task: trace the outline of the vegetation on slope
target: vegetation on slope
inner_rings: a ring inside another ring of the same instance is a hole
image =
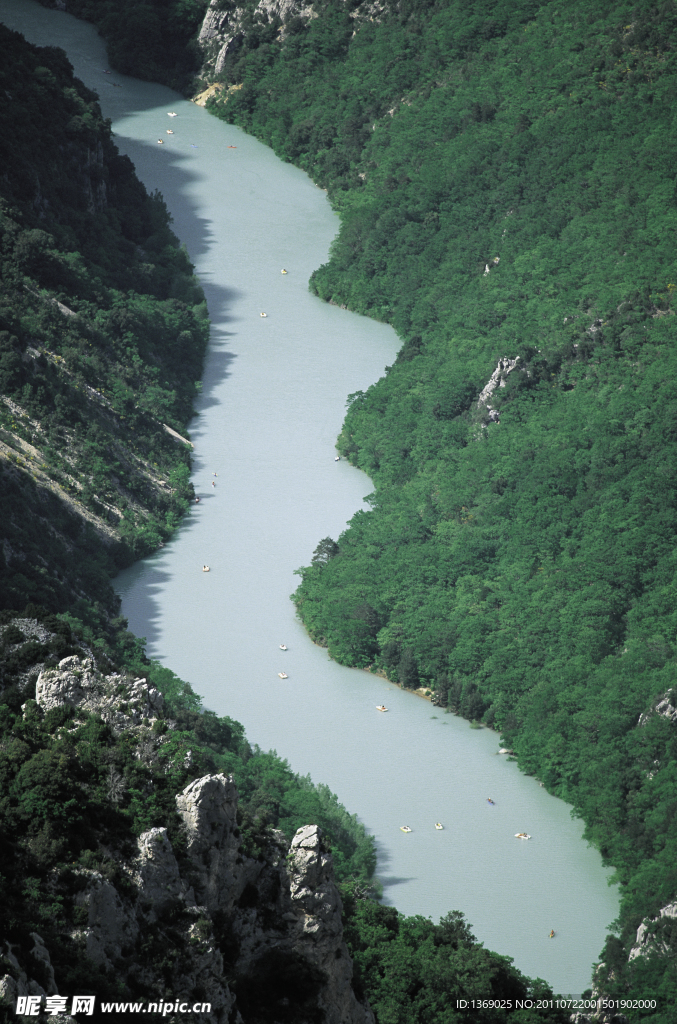
[[[110,64],[116,71],[150,81],[157,81],[179,90],[186,88],[200,67],[200,54],[194,38],[209,4],[209,0],[68,0],[67,7],[69,13],[93,23],[106,41]],[[51,0],[37,0],[44,6],[53,7]]]
[[[363,8],[336,3],[316,4],[317,19],[257,28],[225,62],[222,82],[243,87],[216,95],[209,109],[253,132],[327,188],[343,220],[329,263],[316,272],[310,285],[321,297],[394,324],[404,341],[396,363],[368,393],[352,395],[338,450],[375,479],[371,511],[358,513],[338,542],[322,541],[294,599],[312,636],[344,664],[373,667],[408,686],[428,685],[451,710],[501,729],[525,769],[574,805],[606,859],[615,865],[625,894],[617,935],[609,937],[600,981],[612,994],[660,995],[662,1015],[675,998],[674,953],[667,921],[664,946],[627,963],[636,928],[677,893],[675,803],[676,740],[670,720],[655,715],[638,724],[674,681],[677,620],[674,611],[675,437],[671,381],[675,374],[675,134],[677,9],[673,3],[532,3],[400,3],[367,21]],[[477,399],[502,359],[518,360],[487,403]]]
[[[372,512],[360,514],[339,542],[322,542],[298,592],[298,604],[312,634],[347,664],[372,665],[411,687],[425,681],[451,709],[503,729],[525,766],[584,813],[590,835],[618,869],[626,895],[617,937],[609,937],[600,981],[611,994],[659,997],[659,1011],[642,1015],[668,1021],[675,983],[669,919],[652,954],[626,962],[637,923],[674,897],[674,740],[671,722],[655,714],[636,724],[672,682],[674,632],[670,546],[674,501],[670,392],[674,229],[674,5],[540,4],[401,4],[390,12],[318,2],[314,20],[253,17],[239,49],[228,56],[221,78],[242,88],[214,100],[214,111],[254,132],[326,185],[344,220],[330,263],[313,277],[319,295],[395,324],[405,343],[394,368],[367,395],[353,395],[340,450],[376,480]],[[350,942],[381,1020],[428,1020],[442,965],[422,951],[446,945],[429,922],[404,926],[385,909],[363,901],[348,906],[348,920],[360,918]],[[520,359],[488,406],[476,400],[501,358]],[[137,53],[122,69],[167,80]],[[116,24],[122,55],[127,21]]]
[[[93,871],[124,893],[133,888],[128,874],[137,836],[153,827],[166,826],[175,854],[185,860],[186,836],[174,799],[193,779],[220,773],[233,774],[241,794],[237,821],[244,855],[265,860],[272,825],[282,830],[289,841],[300,826],[319,822],[332,849],[338,879],[364,884],[375,868],[374,843],[356,819],[345,811],[327,789],[298,778],[278,756],[250,747],[238,722],[201,710],[199,698],[171,672],[157,664],[139,666],[146,677],[165,692],[165,710],[145,728],[114,728],[99,715],[64,704],[45,712],[34,700],[38,673],[74,653],[84,658],[91,653],[62,618],[29,607],[27,613],[0,612],[0,669],[3,687],[0,697],[0,825],[2,937],[26,974],[45,984],[39,966],[29,952],[36,931],[48,946],[60,993],[88,992],[102,998],[158,997],[144,982],[144,975],[173,976],[186,954],[168,918],[152,941],[145,934],[141,947],[126,948],[114,970],[89,960],[82,930],[88,926],[89,910],[78,898]],[[120,713],[126,713],[135,671],[117,675]],[[1,1005],[0,1020],[14,1020],[14,1013]],[[0,963],[0,975],[12,967],[11,959]],[[228,936],[223,935],[221,948],[228,953]],[[169,988],[163,998],[176,997]]]
[[[444,1024],[471,1019],[481,1024],[506,1020],[529,1024],[542,1020],[558,1024],[570,1021],[570,1013],[563,1007],[557,1007],[550,988],[541,980],[531,981],[520,974],[508,958],[490,952],[476,942],[460,911],[449,912],[437,924],[419,916],[405,918],[392,907],[385,907],[371,900],[355,898],[355,886],[343,885],[345,937],[353,958],[356,990],[367,997],[379,1024]],[[470,1002],[466,1008],[457,1004],[464,1000]]]
[[[30,47],[18,34],[0,26],[3,55],[0,84],[10,100],[0,109],[0,257],[2,264],[0,287],[0,496],[4,541],[0,562],[1,607],[21,609],[28,600],[53,610],[67,608],[113,634],[117,602],[108,580],[121,566],[154,549],[172,533],[192,497],[188,448],[169,436],[164,424],[185,434],[209,333],[204,298],[187,257],[170,229],[170,219],[160,194],[148,196],[129,160],[118,153],[94,96],[76,79],[62,50]]]
[[[375,869],[374,841],[328,789],[293,774],[284,760],[249,745],[239,723],[204,711],[196,694],[169,670],[144,658],[143,643],[128,633],[109,579],[121,567],[169,537],[192,498],[187,447],[168,436],[165,423],[185,435],[209,330],[204,299],[186,255],[172,233],[162,197],[147,195],[128,159],[118,154],[93,95],[76,79],[62,50],[31,47],[22,37],[0,26],[4,58],[0,81],[11,101],[1,109],[0,250],[3,259],[0,286],[0,506],[3,514],[0,559],[0,901],[3,907],[2,942],[9,942],[30,977],[41,979],[40,964],[30,960],[31,930],[47,941],[62,992],[87,991],[114,997],[124,990],[85,955],[78,934],[82,912],[76,901],[82,866],[125,885],[118,866],[141,831],[165,824],[179,853],[184,842],[173,801],[188,782],[211,772],[234,773],[241,795],[241,831],[248,854],[258,856],[270,826],[278,827],[290,839],[299,826],[319,822],[333,847],[338,878],[366,883]],[[104,672],[121,669],[121,697],[134,676],[145,676],[166,695],[165,716],[151,736],[116,734],[97,716],[61,706],[45,715],[34,701],[37,675],[71,654],[91,655]],[[182,950],[163,943],[162,957],[180,958]]]
[[[191,780],[216,771],[234,774],[241,796],[240,832],[248,855],[260,856],[272,825],[291,837],[299,826],[318,822],[331,845],[337,877],[344,882],[351,945],[360,958],[362,990],[374,993],[381,1022],[391,1019],[394,1000],[402,1003],[407,1020],[449,1020],[451,998],[525,999],[551,993],[475,943],[457,914],[439,926],[402,917],[373,903],[374,841],[327,788],[295,776],[278,756],[250,747],[238,723],[202,710],[198,696],[169,670],[144,658],[142,643],[127,633],[109,582],[112,572],[168,537],[191,498],[188,452],[168,436],[163,424],[185,433],[208,330],[202,294],[172,233],[161,196],[147,196],[129,161],[117,154],[92,94],[75,79],[63,52],[37,48],[0,26],[4,57],[0,82],[12,101],[0,111],[2,158],[0,329],[2,560],[0,564],[0,900],[3,908],[1,973],[12,978],[21,970],[38,984],[49,985],[47,966],[31,950],[36,932],[46,942],[61,993],[90,993],[112,999],[130,997],[129,978],[136,978],[134,995],[149,997],[143,977],[174,977],[186,953],[172,919],[147,929],[141,950],[125,950],[115,970],[90,961],[82,944],[89,911],[80,898],[90,875],[129,888],[124,868],[140,832],[164,825],[180,858],[186,842],[175,810],[175,797]],[[34,699],[39,672],[74,654],[92,657],[102,671],[120,670],[118,692],[124,713],[134,677],[143,675],[165,695],[165,712],[152,727],[115,731],[98,715],[63,705],[44,713]],[[503,1022],[511,1013],[489,1007],[482,1019]],[[15,1020],[14,1008],[2,1003],[0,1018]],[[228,965],[229,937],[216,935]],[[536,1011],[515,1017],[525,1022],[545,1019]],[[295,1021],[292,1010],[276,1009],[282,1020]],[[435,979],[427,977],[427,963],[439,967]],[[407,961],[409,980],[404,980],[400,964]]]

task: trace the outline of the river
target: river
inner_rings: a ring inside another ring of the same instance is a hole
[[[498,737],[432,707],[430,703],[370,674],[340,667],[309,641],[288,598],[297,583],[293,570],[309,561],[320,537],[336,537],[371,489],[369,478],[333,456],[348,394],[372,384],[393,360],[399,343],[392,329],[323,303],[306,290],[310,272],[325,260],[339,223],[325,196],[302,172],[278,160],[268,148],[165,88],[108,73],[104,46],[91,26],[28,0],[0,0],[0,18],[35,43],[63,46],[84,83],[99,92],[104,115],[112,119],[118,147],[130,156],[148,190],[161,190],[205,288],[213,326],[201,397],[190,433],[195,446],[193,483],[200,498],[172,543],[123,574],[115,582],[133,631],[148,638],[148,651],[192,684],[209,708],[242,721],[251,741],[286,756],[294,770],[328,784],[376,837],[385,898],[403,912],[438,918],[452,908],[464,911],[477,937],[493,950],[513,957],[521,971],[547,980],[560,993],[579,993],[587,987],[608,926],[618,912],[618,898],[598,855],[582,841],[582,823],[571,819],[568,805],[552,797],[498,752]],[[527,843],[513,837],[522,829],[533,835]]]

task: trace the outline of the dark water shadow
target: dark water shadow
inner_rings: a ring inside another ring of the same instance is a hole
[[[398,876],[388,876],[379,871],[377,876],[379,881],[382,885],[384,890],[384,896],[386,890],[393,886],[409,883],[417,879],[413,876],[406,877]],[[381,855],[379,855],[379,862],[380,864]]]
[[[159,565],[153,566],[147,558],[143,563],[139,563],[124,572],[127,583],[144,574],[144,586],[134,588],[134,599],[131,606],[124,609],[128,616],[133,611],[136,627],[136,634],[143,637],[150,648],[154,647],[160,638],[159,619],[159,604],[156,596],[168,583],[172,577],[172,573]],[[139,621],[143,622],[144,628],[139,628]]]
[[[231,376],[236,355],[229,347],[239,331],[228,328],[238,319],[230,312],[242,293],[237,289],[200,277],[212,326],[201,378],[202,387],[194,406],[195,415],[189,423],[188,432],[197,449],[192,456],[193,476],[203,468],[203,461],[200,455],[199,442],[204,433],[200,414],[223,402],[222,384]],[[186,246],[191,260],[198,262],[216,241],[211,222],[199,213],[197,205],[190,197],[190,187],[197,177],[180,159],[166,161],[162,169],[162,192],[175,222],[180,221],[179,239]],[[161,617],[163,588],[171,579],[171,571],[152,566],[147,558],[140,566],[136,579],[143,578],[142,586],[134,586],[132,600],[129,588],[130,570],[125,575],[124,611],[133,621],[134,631],[146,639],[149,652],[157,654],[161,638]],[[144,168],[155,155],[151,145],[131,139],[119,137],[116,141],[133,162],[142,181]],[[165,546],[164,554],[183,533],[196,527],[199,508],[215,497],[210,488],[196,491],[199,500],[183,519],[174,536]]]
[[[415,881],[416,878],[391,875],[388,875],[387,872],[393,859],[391,851],[381,842],[377,840],[375,844],[377,859],[377,869],[375,877],[378,882],[382,885],[383,889],[384,902],[389,903],[393,903],[388,894],[388,890],[393,887]]]

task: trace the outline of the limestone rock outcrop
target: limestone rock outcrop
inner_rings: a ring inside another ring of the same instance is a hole
[[[258,824],[241,833],[237,788],[232,776],[216,772],[191,780],[175,798],[176,815],[147,829],[137,838],[135,851],[127,845],[103,847],[90,863],[74,864],[70,870],[73,905],[71,941],[130,995],[145,992],[157,997],[209,1004],[209,1012],[192,1012],[194,1024],[241,1024],[249,1020],[295,1019],[299,1021],[322,1020],[327,1024],[374,1024],[370,1009],[357,1000],[352,985],[353,967],[343,935],[341,899],[333,876],[332,859],[319,827],[312,824],[298,830],[289,846],[283,833]],[[171,769],[173,758],[159,759],[158,750],[176,726],[165,718],[157,730],[148,727],[163,714],[163,697],[147,680],[100,673],[91,658],[74,655],[63,659],[56,669],[42,670],[36,685],[36,702],[44,712],[66,705],[101,716],[116,734],[132,734],[135,756],[154,772]],[[20,995],[59,995],[59,984],[44,941],[34,932],[30,946],[5,950],[6,975],[0,978],[0,1000],[11,1003]],[[126,784],[112,762],[108,798],[116,809]],[[191,756],[181,751],[181,764],[190,769]],[[68,731],[78,726],[67,720],[60,728]]]
[[[323,843],[320,828],[314,824],[298,830],[292,841],[288,860],[289,896],[295,920],[292,929],[292,949],[319,969],[328,980],[318,1002],[325,1013],[326,1024],[371,1024],[374,1019],[372,1013],[357,1001],[351,985],[353,969],[351,960],[343,938],[341,898],[333,878],[331,859]]]
[[[677,708],[673,702],[674,698],[674,692],[671,688],[659,699],[650,712],[641,714],[638,721],[639,726],[645,725],[653,714],[657,714],[668,719],[673,724],[677,723]]]
[[[506,386],[506,379],[509,373],[515,369],[520,361],[519,356],[514,359],[507,358],[503,358],[499,360],[496,368],[478,398],[477,405],[477,409],[485,408],[487,412],[489,422],[499,422],[499,414],[489,403],[495,390],[498,388]],[[488,266],[486,273],[490,272]]]
[[[187,852],[194,869],[194,884],[198,900],[212,913],[218,911],[231,912],[234,903],[240,896],[248,880],[247,867],[241,853],[237,820],[238,792],[232,777],[220,774],[206,776],[190,783],[176,799],[177,810],[184,823],[187,839]]]
[[[132,907],[128,906],[114,885],[97,872],[82,869],[80,873],[84,886],[76,896],[76,904],[86,916],[86,922],[77,937],[83,941],[87,956],[95,963],[110,968],[123,954],[133,948],[139,934],[139,927]]]
[[[285,31],[284,26],[291,17],[300,17],[307,20],[317,16],[311,5],[299,0],[259,0],[253,11],[244,7],[236,7],[231,10],[223,10],[219,0],[211,0],[198,36],[198,44],[202,51],[204,61],[201,75],[205,80],[222,73],[227,55],[237,49],[245,33],[245,18],[250,22],[268,23],[275,19],[279,19],[280,24],[279,39],[284,38]]]
[[[58,990],[50,956],[42,938],[37,932],[31,932],[29,936],[32,942],[30,957],[34,963],[40,967],[41,980],[45,982],[44,986],[30,976],[28,972],[24,970],[16,956],[14,951],[16,947],[7,941],[0,947],[0,954],[11,969],[12,973],[7,973],[0,977],[0,1003],[13,1004],[18,996],[47,996],[57,994]]]
[[[145,901],[149,906],[146,916],[155,921],[175,900],[183,900],[187,906],[195,906],[193,891],[181,879],[179,868],[166,828],[156,827],[142,834],[138,840],[139,856],[137,860],[137,881]]]
[[[41,672],[36,685],[36,701],[44,711],[66,704],[78,709],[98,714],[117,731],[152,723],[163,710],[164,699],[158,690],[143,679],[130,680],[118,674],[105,676],[96,669],[91,659],[72,655],[59,662],[58,667]]]
[[[232,933],[240,952],[235,965],[243,1013],[274,1013],[275,1005],[289,1005],[291,997],[304,993],[304,1005],[309,1014],[312,1007],[326,1024],[373,1024],[374,1018],[369,1008],[358,1001],[352,987],[352,962],[343,938],[341,898],[333,878],[331,858],[322,840],[321,829],[314,824],[297,830],[287,853],[278,833],[254,885],[248,885],[240,902],[245,904],[234,918]],[[288,979],[281,977],[283,968],[288,971]]]
[[[651,924],[664,919],[677,919],[677,902],[673,902],[660,909],[657,917],[648,922],[643,922],[637,930],[635,943],[630,952],[628,959],[631,961],[637,957],[648,953],[651,949],[656,947],[656,941],[652,939]],[[658,939],[659,944],[663,945]]]
[[[353,966],[343,936],[341,899],[333,877],[332,860],[316,824],[299,829],[288,848],[282,833],[271,830],[263,856],[248,857],[242,847],[237,819],[237,790],[231,776],[208,775],[188,785],[176,800],[186,831],[186,856],[180,866],[165,827],[154,827],[138,837],[136,858],[118,863],[125,885],[107,879],[98,871],[80,868],[81,883],[75,902],[85,920],[73,936],[90,960],[134,986],[134,990],[163,991],[166,985],[177,999],[208,1001],[211,1011],[191,1015],[196,1024],[243,1024],[252,1012],[256,1019],[265,1019],[279,1007],[298,1006],[314,1020],[319,1013],[326,1024],[374,1024],[370,1009],[358,1001],[352,987]],[[12,1004],[18,995],[51,995],[59,992],[47,949],[39,935],[32,934],[31,956],[42,964],[42,985],[30,979],[9,947],[4,955],[14,969],[0,979],[0,999]],[[165,962],[161,972],[149,954],[149,943],[156,934],[163,953],[167,953],[164,928],[170,920],[174,936],[182,933],[168,987]],[[228,976],[237,981],[237,996],[229,985],[224,966],[224,948],[229,956]]]

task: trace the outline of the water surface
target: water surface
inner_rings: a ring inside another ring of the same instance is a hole
[[[112,118],[118,146],[131,157],[148,189],[160,189],[204,285],[213,325],[202,394],[190,433],[195,445],[194,482],[200,498],[172,543],[116,580],[132,630],[149,639],[148,651],[190,682],[212,709],[242,721],[251,740],[286,757],[295,770],[328,784],[376,837],[385,898],[406,913],[438,918],[452,908],[464,911],[477,937],[494,950],[514,957],[520,970],[545,979],[561,992],[582,992],[619,903],[598,855],[581,840],[582,824],[570,818],[569,809],[497,753],[498,739],[369,674],[339,667],[308,640],[289,599],[297,566],[308,564],[319,538],[338,535],[371,488],[370,479],[333,456],[347,395],[374,382],[394,358],[399,343],[392,329],[322,303],[306,290],[310,272],[325,260],[338,223],[324,195],[302,172],[278,160],[269,149],[162,87],[108,74],[104,47],[91,26],[26,0],[0,0],[0,17],[35,42],[64,46],[80,77],[100,94],[104,115]],[[524,843],[513,836],[524,829],[534,837]]]

